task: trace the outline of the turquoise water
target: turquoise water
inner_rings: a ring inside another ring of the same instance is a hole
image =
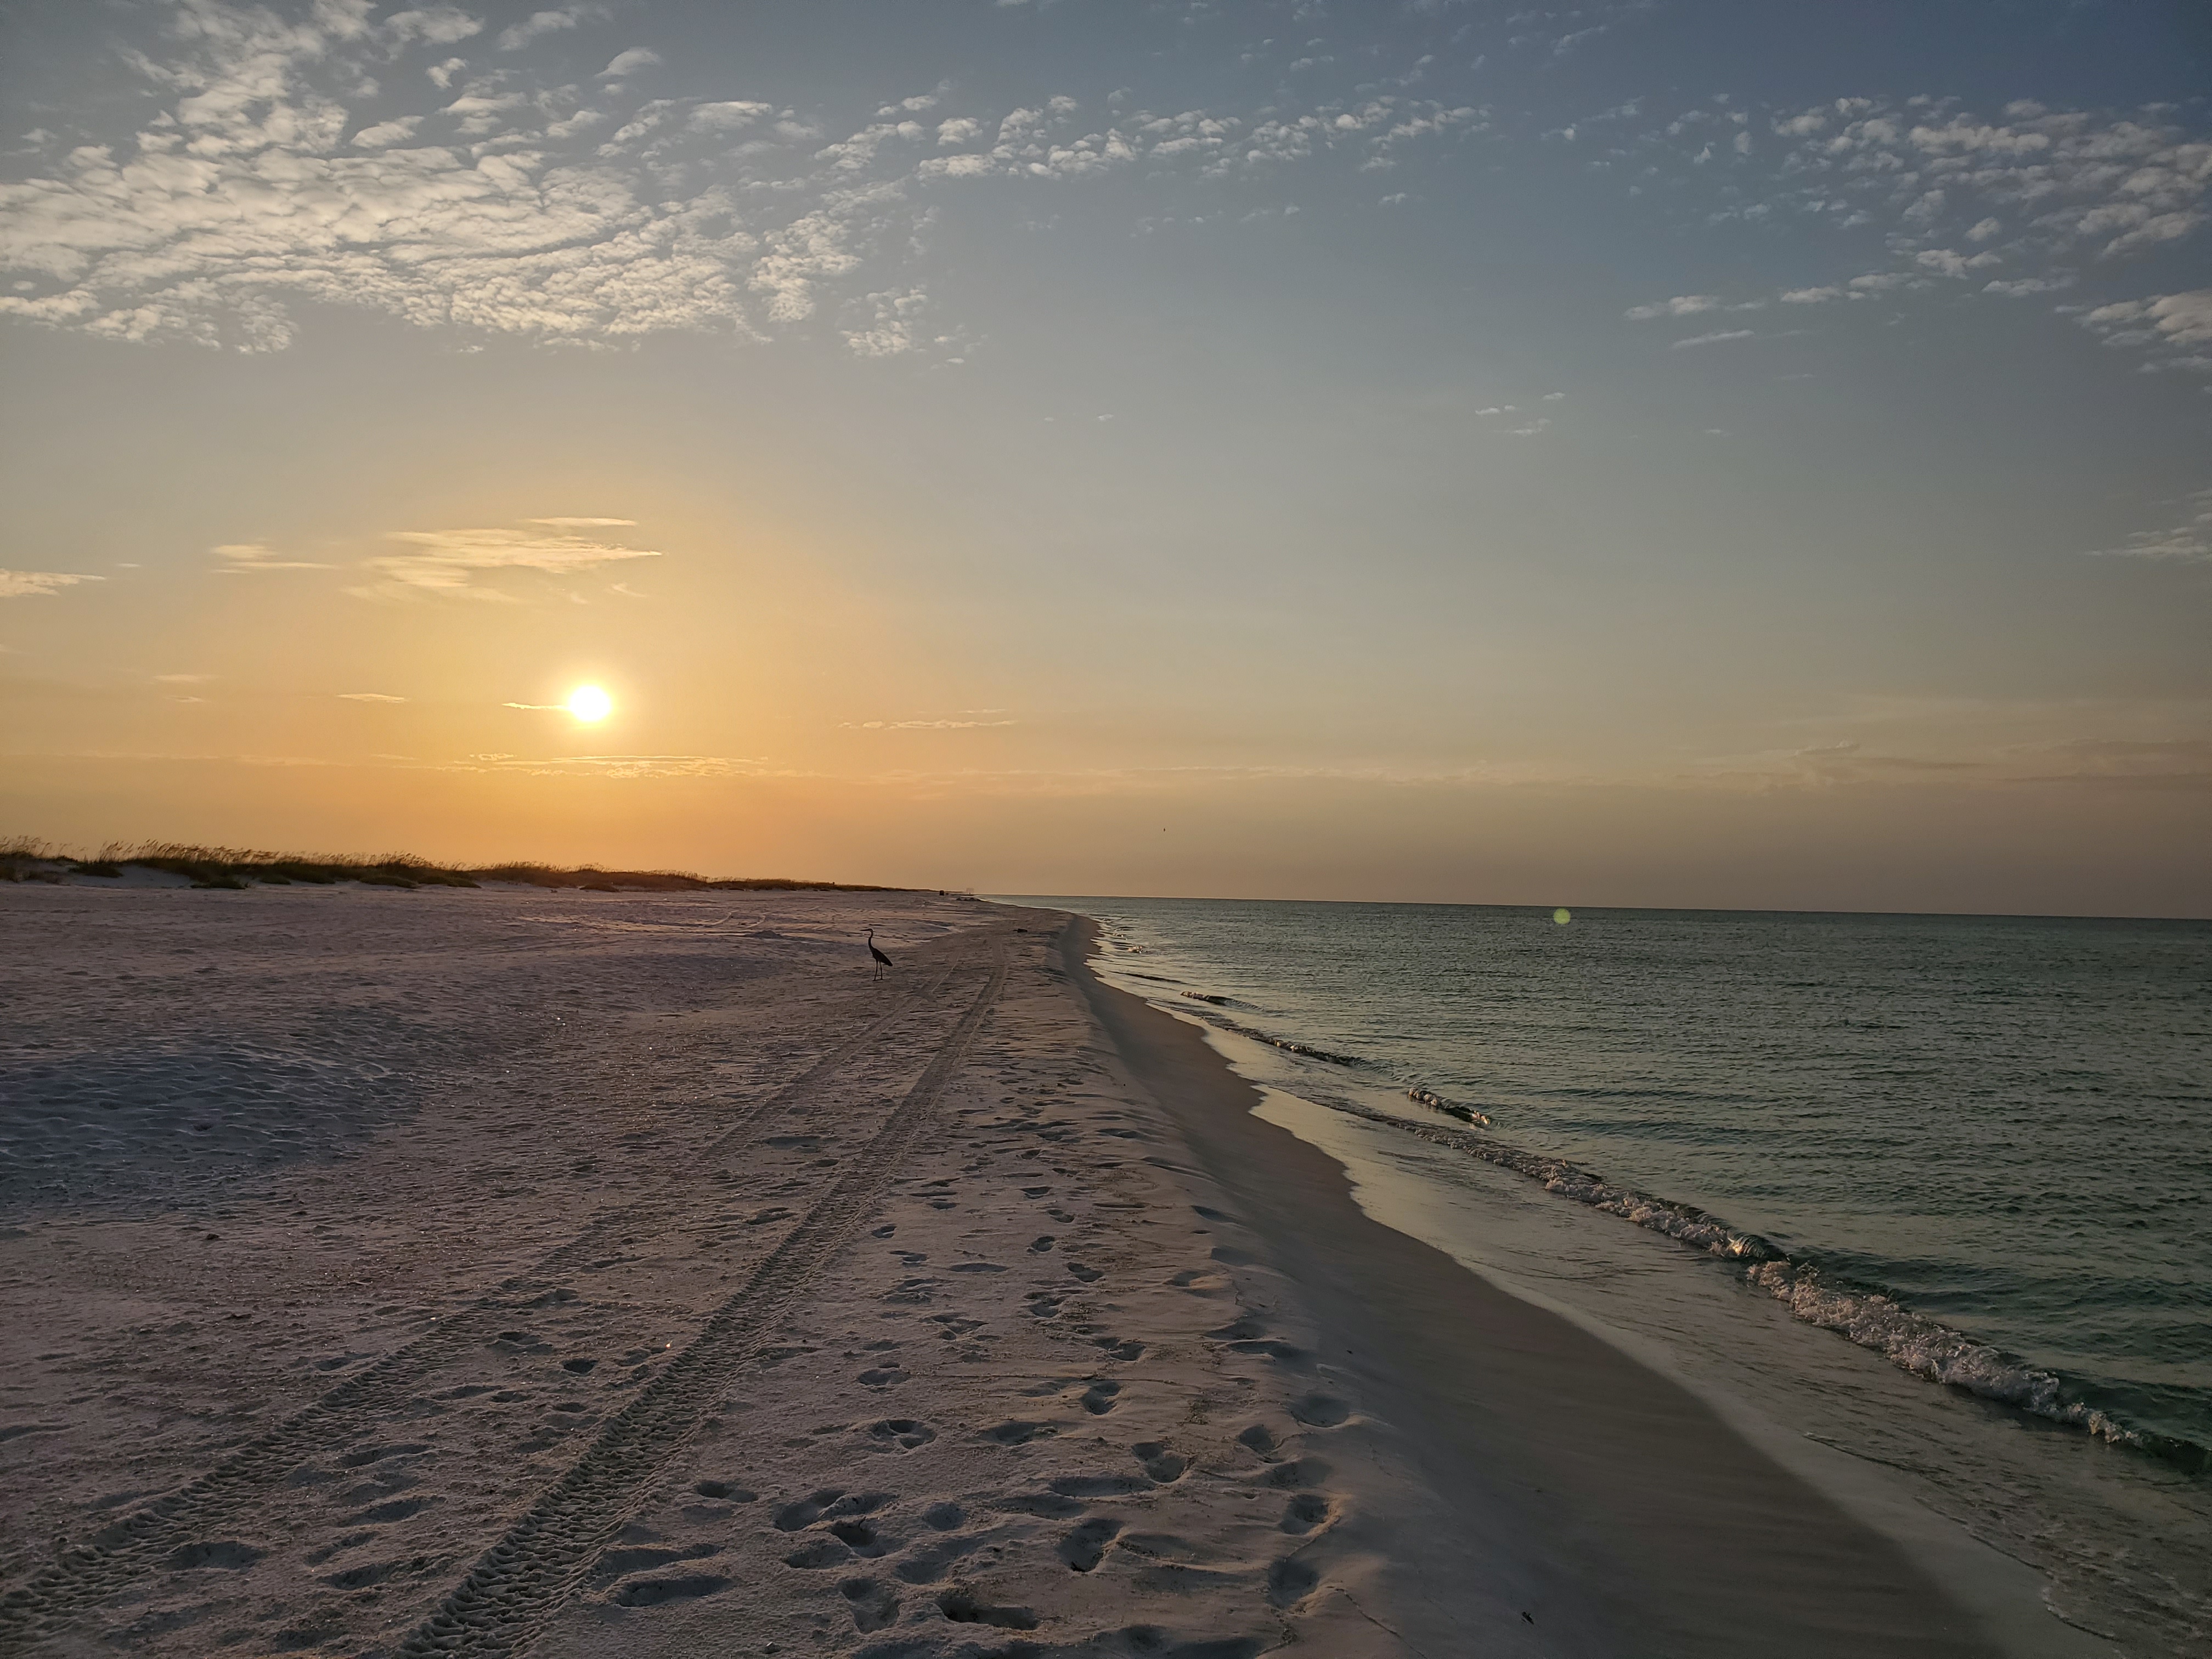
[[[2205,922],[1588,910],[1560,926],[1549,909],[1058,897],[1040,901],[1099,918],[1115,977],[1213,1024],[1300,1047],[1314,1087],[1421,1088],[1490,1117],[1475,1139],[1563,1193],[1710,1244],[1765,1289],[1907,1368],[2202,1471],[2212,1433],[2212,927]]]

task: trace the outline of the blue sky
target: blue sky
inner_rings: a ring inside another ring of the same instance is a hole
[[[2196,854],[2212,770],[2203,616],[2212,561],[2212,21],[2184,4],[898,4],[243,7],[203,0],[11,13],[0,231],[12,545],[0,550],[0,668],[24,763],[8,807],[30,830],[339,838],[373,799],[380,833],[418,845],[538,835],[693,863],[836,857],[986,886],[1485,898],[1576,888],[1622,902],[1923,903],[1971,890],[1971,908],[2184,908],[2211,903]],[[620,733],[512,725],[580,672],[620,682]],[[1178,817],[1192,834],[1135,848],[1118,823]]]

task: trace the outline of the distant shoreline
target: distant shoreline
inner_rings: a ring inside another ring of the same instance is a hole
[[[690,872],[607,870],[592,865],[565,867],[521,860],[484,866],[441,865],[408,853],[376,856],[309,854],[167,842],[110,843],[88,856],[78,856],[46,842],[20,836],[0,843],[0,881],[59,884],[81,880],[124,882],[133,870],[183,878],[193,889],[241,890],[252,885],[331,885],[346,883],[393,889],[431,887],[473,888],[489,883],[590,891],[787,891],[901,892],[923,890],[787,878],[706,878]]]

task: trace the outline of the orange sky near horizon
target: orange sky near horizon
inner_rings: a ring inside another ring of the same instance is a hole
[[[2212,520],[2201,121],[2165,96],[2195,59],[2160,35],[2123,63],[2074,52],[2062,7],[1999,66],[1973,29],[1931,22],[1907,57],[1810,16],[1732,56],[1687,15],[1472,44],[1419,10],[1314,23],[1334,46],[1287,58],[1258,0],[1191,21],[952,8],[929,27],[869,0],[762,18],[653,4],[539,28],[532,10],[257,8],[207,0],[125,20],[131,53],[72,12],[9,23],[17,67],[0,88],[23,143],[0,165],[0,830],[83,848],[141,839],[1026,891],[1623,905],[2212,916]],[[1893,108],[1864,89],[1909,68],[1943,98]],[[1656,89],[1720,63],[1739,81],[1692,98]],[[597,723],[563,707],[586,684],[613,700]]]

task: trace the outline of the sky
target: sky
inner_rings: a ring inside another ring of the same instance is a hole
[[[466,860],[516,858],[1033,892],[1746,908],[2212,916],[2212,13],[2191,0],[1859,0],[1849,6],[1752,0],[823,0],[743,6],[53,0],[0,8],[0,830],[84,848],[143,838]],[[608,694],[604,720],[568,712],[579,685]]]

